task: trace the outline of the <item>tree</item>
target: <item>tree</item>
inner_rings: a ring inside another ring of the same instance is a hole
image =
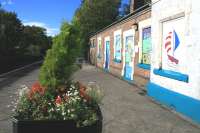
[[[18,19],[16,14],[11,12],[6,12],[5,10],[1,9],[0,10],[0,42],[1,40],[0,49],[0,54],[4,56],[13,55],[17,54],[20,50],[22,50],[21,46],[22,46],[21,40],[22,34],[23,26],[20,20]]]
[[[57,85],[66,85],[70,79],[71,76],[74,71],[74,63],[75,59],[79,54],[79,43],[76,42],[76,35],[75,37],[77,31],[75,27],[66,22],[64,22],[61,27],[61,31],[60,34],[53,38],[53,45],[51,49],[49,49],[45,58],[44,64],[42,65],[39,76],[40,83],[44,86],[47,87],[53,91],[59,86]]]
[[[18,19],[16,14],[12,12],[8,12],[3,9],[0,9],[0,55],[3,56],[14,56],[23,55],[28,53],[29,55],[37,55],[45,54],[45,51],[51,46],[52,40],[51,42],[51,37],[48,37],[46,34],[46,29],[40,27],[34,26],[23,26],[20,20]],[[30,51],[33,51],[33,53],[31,54],[30,53]]]
[[[28,52],[27,50],[28,54],[37,55],[38,55],[38,56],[42,54],[44,55],[46,50],[51,47],[52,42],[51,40],[52,38],[47,36],[46,33],[46,29],[42,28],[43,27],[31,26],[24,26],[23,31],[23,39],[22,41],[25,47],[28,47]]]
[[[79,33],[77,36],[79,39],[83,49],[84,49],[85,55],[86,56],[87,55],[89,39],[89,34],[90,36],[92,32],[93,33],[110,24],[117,19],[117,17],[119,14],[119,8],[121,4],[121,0],[82,0],[82,3],[80,7],[76,12],[72,22],[76,27],[78,27],[80,32]]]

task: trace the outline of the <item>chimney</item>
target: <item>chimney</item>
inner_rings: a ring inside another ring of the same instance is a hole
[[[134,12],[134,11],[143,6],[149,2],[151,2],[151,0],[130,0],[130,13]]]
[[[134,12],[134,1],[136,0],[130,0],[130,13]]]

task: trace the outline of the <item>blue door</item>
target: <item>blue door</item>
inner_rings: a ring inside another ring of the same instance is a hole
[[[134,61],[133,57],[134,47],[133,36],[127,36],[125,42],[125,61],[124,74],[124,78],[127,80],[133,80],[133,61]]]
[[[109,69],[109,65],[110,53],[110,41],[106,41],[106,47],[105,51],[106,49],[105,54],[105,70],[108,70]]]

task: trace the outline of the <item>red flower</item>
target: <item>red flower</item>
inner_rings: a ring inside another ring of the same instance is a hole
[[[39,82],[35,82],[32,86],[28,96],[30,100],[32,100],[35,93],[39,93],[40,95],[44,95],[45,91],[45,88],[41,86]]]
[[[80,88],[79,90],[80,96],[84,98],[84,99],[88,101],[92,99],[87,95],[85,91],[87,89],[83,88]]]
[[[40,93],[42,96],[44,94],[45,88],[41,86],[42,85],[38,82],[36,82],[32,85],[31,89],[33,93]]]
[[[59,105],[62,103],[62,100],[60,96],[57,96],[56,100],[55,101],[56,104]]]

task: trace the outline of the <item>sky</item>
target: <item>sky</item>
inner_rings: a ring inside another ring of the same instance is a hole
[[[4,9],[8,11],[12,11],[17,13],[18,17],[22,22],[25,25],[33,25],[43,27],[47,29],[47,34],[53,36],[59,33],[59,28],[63,20],[70,22],[72,19],[76,9],[80,6],[81,2],[81,0],[0,0],[1,4]],[[128,3],[129,0],[122,0],[124,4],[125,3]]]

